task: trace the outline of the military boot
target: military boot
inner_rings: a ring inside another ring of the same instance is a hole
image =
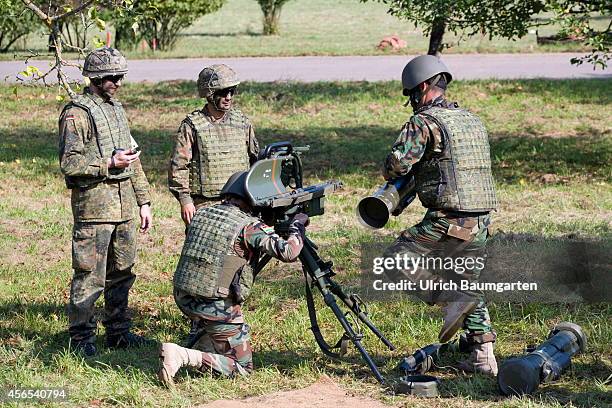
[[[81,355],[84,357],[91,357],[96,355],[97,353],[97,349],[94,343],[90,342],[75,342],[71,344],[73,348],[76,353]]]
[[[448,302],[445,302],[443,307],[444,319],[444,323],[439,335],[439,340],[442,344],[448,342],[462,326],[465,319],[478,305],[479,301],[472,296],[458,292],[455,292],[453,300]]]
[[[142,336],[137,335],[130,332],[125,333],[106,335],[106,346],[110,348],[121,349],[135,347],[140,347],[154,344],[153,341]]]
[[[161,365],[161,367],[158,372],[158,378],[165,386],[172,386],[174,383],[173,378],[181,367],[188,366],[196,368],[201,368],[203,364],[202,357],[202,352],[182,347],[172,343],[163,343],[160,347],[159,354]]]
[[[498,372],[497,362],[493,352],[494,348],[494,342],[486,342],[488,343],[475,344],[471,353],[468,359],[460,362],[457,366],[460,369],[466,372],[473,373],[478,373],[492,376],[496,376]]]

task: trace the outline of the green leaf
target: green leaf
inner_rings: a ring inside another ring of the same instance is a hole
[[[36,72],[36,74],[40,74],[40,70],[37,67],[33,66],[27,66],[25,70],[19,73],[21,75],[26,77],[30,77],[34,75]]]
[[[100,48],[105,46],[105,42],[97,35],[93,37],[91,41],[95,48]]]
[[[94,20],[96,25],[99,30],[105,30],[106,26],[106,25],[105,21],[99,18],[97,18]]]

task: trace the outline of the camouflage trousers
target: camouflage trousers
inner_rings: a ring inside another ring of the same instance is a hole
[[[485,248],[488,235],[488,227],[491,223],[489,214],[472,217],[446,212],[429,210],[422,221],[416,225],[402,232],[393,245],[385,251],[385,257],[406,256],[413,258],[445,259],[452,258],[457,266],[457,260],[461,258],[463,264],[467,258],[476,259],[480,257],[481,263],[473,262],[474,268],[457,268],[449,270],[440,268],[440,264],[427,268],[421,266],[411,274],[407,274],[403,277],[419,284],[425,281],[450,282],[457,282],[461,280],[473,282],[478,280],[482,271],[486,257]],[[492,331],[489,314],[482,291],[459,290],[455,291],[475,297],[479,302],[476,308],[464,321],[463,328],[468,331],[468,336],[478,336]],[[453,295],[450,291],[430,290],[417,290],[416,295],[422,300],[430,304],[440,304],[453,300]]]
[[[131,325],[131,320],[127,313],[128,297],[129,291],[136,279],[132,271],[136,252],[136,221],[130,220],[119,223],[76,223],[73,229],[72,252],[72,265],[74,272],[71,284],[70,297],[68,308],[69,332],[73,341],[84,342],[94,342],[97,325],[94,315],[94,304],[103,292],[105,304],[103,324],[106,328],[107,335],[121,334],[128,331]]]
[[[244,321],[240,305],[234,304],[229,300],[206,300],[202,298],[192,296],[180,290],[175,290],[174,297],[179,309],[194,322],[195,329],[194,344],[187,345],[188,347],[202,352],[202,363],[201,371],[232,377],[238,374],[252,372],[253,368],[252,350],[250,342],[249,327]]]

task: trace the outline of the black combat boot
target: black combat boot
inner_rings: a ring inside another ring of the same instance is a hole
[[[82,355],[84,357],[91,357],[96,355],[97,353],[97,349],[94,343],[88,342],[73,342],[72,345],[73,350],[78,354]]]
[[[110,348],[121,349],[133,347],[139,347],[146,346],[154,344],[154,341],[138,335],[132,333],[128,331],[124,333],[108,335],[106,337],[106,346]]]

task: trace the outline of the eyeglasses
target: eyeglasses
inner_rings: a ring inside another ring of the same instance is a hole
[[[233,96],[237,94],[237,87],[234,86],[234,87],[225,88],[220,90],[215,91],[215,96],[226,98],[231,92],[232,96]]]
[[[118,82],[123,80],[124,79],[124,75],[114,75],[112,76],[107,76],[103,77],[103,80],[107,80],[112,82],[115,84]]]

